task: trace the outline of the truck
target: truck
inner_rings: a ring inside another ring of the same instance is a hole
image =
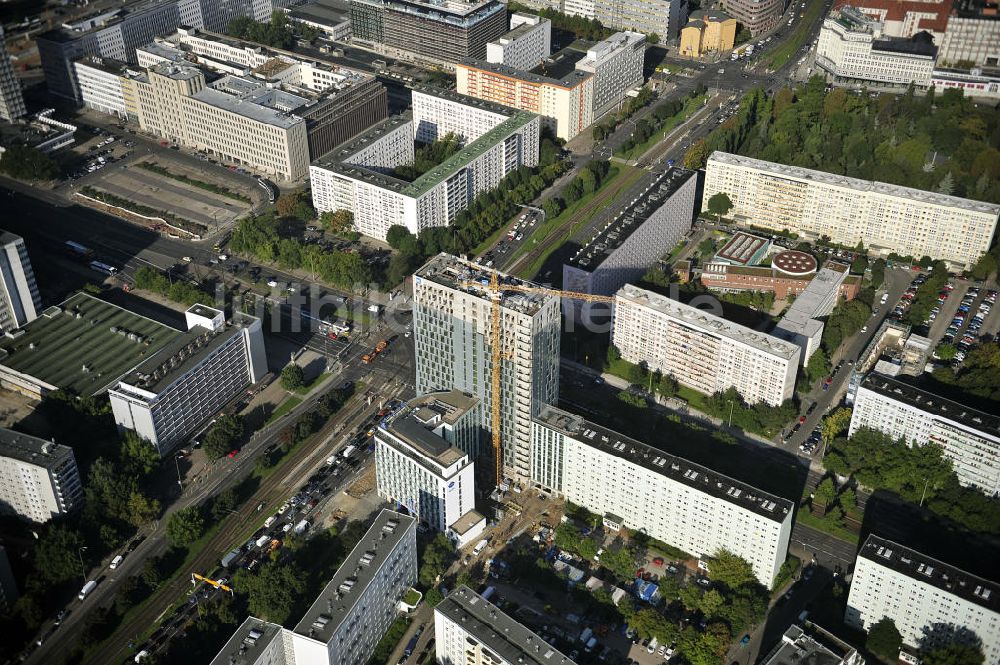
[[[353,453],[357,450],[356,446],[352,444],[345,447],[342,453],[342,455],[345,459],[350,458]]]
[[[306,532],[309,528],[310,524],[308,520],[303,519],[295,525],[294,529],[294,533],[300,535]]]
[[[78,599],[82,601],[96,588],[98,582],[91,580],[85,584],[81,590],[78,595]]]
[[[221,560],[221,564],[223,568],[229,568],[232,563],[238,559],[242,552],[240,548],[236,548],[225,555]]]
[[[337,457],[336,453],[333,455],[329,456],[326,461],[326,465],[330,466],[336,463]]]

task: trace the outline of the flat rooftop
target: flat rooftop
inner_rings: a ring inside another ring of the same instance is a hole
[[[716,254],[716,259],[720,259],[732,264],[745,266],[754,264],[768,248],[770,244],[770,240],[741,231],[737,231]]]
[[[792,178],[829,186],[841,187],[860,192],[870,192],[945,207],[959,208],[964,210],[1000,216],[1000,204],[989,203],[875,181],[870,181],[794,166],[785,165],[719,151],[714,151],[708,161],[709,169],[714,162],[758,170],[782,178]]]
[[[69,460],[75,460],[72,449],[67,446],[5,428],[0,428],[0,457],[10,458],[48,469],[60,466]]]
[[[575,665],[573,661],[550,645],[539,636],[464,585],[455,589],[435,608],[435,612],[441,614],[459,625],[487,648],[499,656],[506,662],[521,665]]]
[[[777,337],[756,331],[744,326],[734,323],[705,311],[627,283],[616,294],[616,300],[623,299],[665,315],[691,328],[732,340],[780,358],[789,359],[799,353],[799,347]]]
[[[209,87],[205,87],[192,95],[191,98],[213,107],[241,116],[259,123],[277,127],[286,130],[305,122],[303,118],[252,102],[248,103],[241,97],[226,93]]]
[[[946,418],[989,436],[1000,444],[1000,416],[985,413],[887,376],[870,372],[861,383],[861,387],[942,418]]]
[[[59,27],[39,35],[39,38],[55,42],[69,42],[94,32],[111,27],[133,16],[158,9],[164,5],[175,4],[175,0],[139,0],[134,2],[124,4],[120,7],[113,7],[96,11],[85,16],[63,24]]]
[[[162,347],[157,353],[149,355],[143,362],[122,378],[120,384],[115,389],[127,391],[130,386],[146,392],[158,393],[199,364],[205,357],[230,340],[233,336],[242,334],[242,329],[257,320],[251,316],[237,313],[231,325],[225,325],[216,332],[197,325],[177,336]]]
[[[0,366],[29,377],[40,382],[81,395],[89,395],[101,392],[131,370],[150,358],[182,336],[181,331],[81,292],[74,295],[59,305],[46,308],[39,317],[19,330],[0,339]]]
[[[385,427],[386,431],[440,466],[446,468],[467,457],[465,453],[433,432],[431,427],[423,423],[415,417],[411,410],[400,414],[387,423]],[[436,469],[432,469],[436,473],[440,472]]]
[[[540,85],[547,85],[570,89],[576,87],[589,78],[593,77],[593,73],[576,69],[576,63],[585,58],[587,52],[571,45],[547,57],[537,66],[528,72],[505,65],[469,58],[461,58],[458,63],[468,68],[476,69],[512,79]]]
[[[345,559],[343,563],[294,629],[295,633],[326,643],[331,639],[336,629],[344,620],[385,563],[389,554],[408,532],[415,532],[415,519],[383,508],[369,529]]]
[[[350,21],[350,2],[340,2],[336,0],[320,0],[313,3],[300,5],[291,10],[290,15],[293,19],[298,19],[322,25],[335,26]]]
[[[252,617],[248,617],[234,633],[212,661],[210,665],[256,665],[260,662],[267,662],[271,665],[283,665],[286,661],[284,657],[285,651],[281,645],[274,645],[273,654],[279,659],[264,661],[260,660],[264,653],[270,649],[275,640],[283,640],[283,631],[282,626]]]
[[[824,630],[812,624],[806,624],[805,626],[793,625],[786,630],[781,640],[764,659],[760,661],[760,665],[842,665],[845,659],[856,653],[855,649]]]
[[[769,493],[639,441],[587,420],[582,417],[546,404],[534,420],[565,435],[594,447],[606,453],[661,474],[679,483],[780,523],[786,519],[795,506],[793,502]]]
[[[492,300],[488,287],[492,275],[497,274],[501,292],[507,286],[520,286],[540,289],[540,285],[501,272],[446,253],[442,253],[429,259],[414,275],[415,280],[425,279],[481,299],[488,302]],[[523,314],[534,315],[549,299],[555,299],[555,296],[506,290],[501,300],[501,307]]]
[[[695,171],[674,167],[661,174],[634,200],[625,204],[612,219],[569,260],[568,265],[590,272],[594,271],[658,210],[684,185],[695,176]]]
[[[816,324],[823,325],[817,319],[826,316],[829,312],[825,309],[829,304],[831,299],[836,300],[836,294],[847,276],[847,266],[828,261],[812,278],[804,291],[799,294],[778,323],[778,327],[789,332],[801,332],[814,329]]]
[[[408,402],[408,406],[417,411],[427,410],[440,417],[441,421],[449,425],[453,425],[464,415],[478,406],[479,400],[471,395],[457,390],[448,390],[429,393],[413,398]]]
[[[432,0],[425,2],[418,0],[385,0],[383,4],[387,10],[412,14],[450,24],[468,27],[500,11],[506,11],[506,5],[496,0],[486,0],[467,2],[456,0]]]
[[[1000,612],[1000,584],[976,576],[890,540],[870,534],[858,553],[858,558],[864,558],[914,579],[954,595],[994,613]]]

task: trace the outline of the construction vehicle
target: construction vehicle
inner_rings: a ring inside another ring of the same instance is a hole
[[[382,352],[387,348],[388,344],[388,340],[382,340],[374,347],[373,351],[368,354],[366,354],[362,357],[362,361],[366,364],[370,363]]]
[[[501,328],[501,306],[503,297],[505,292],[529,293],[581,300],[589,302],[613,303],[614,296],[581,293],[521,284],[500,284],[499,273],[493,270],[488,281],[484,279],[479,281],[464,281],[459,284],[464,288],[486,289],[491,295],[492,300],[490,322],[490,349],[492,369],[491,376],[492,396],[502,396],[502,362],[505,357],[502,349]],[[496,486],[503,482],[503,460],[501,428],[502,420],[500,399],[494,398],[491,405],[492,443],[495,459]]]
[[[223,580],[217,581],[196,573],[192,573],[192,584],[196,584],[196,581],[201,581],[221,590],[226,592],[233,593],[233,589],[226,585]]]

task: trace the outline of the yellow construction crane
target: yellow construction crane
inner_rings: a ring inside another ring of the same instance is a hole
[[[504,292],[529,293],[594,302],[613,303],[613,296],[582,293],[520,284],[500,284],[499,273],[493,271],[488,284],[484,281],[465,281],[460,284],[464,287],[485,288],[491,295],[491,359],[492,367],[491,378],[492,394],[491,415],[492,443],[495,459],[496,481],[497,486],[501,485],[503,473],[503,456],[501,426],[502,419],[500,398],[502,383],[501,367],[504,356],[502,349],[501,330],[502,321],[501,312],[502,299]]]
[[[197,581],[202,581],[214,587],[226,592],[233,593],[233,590],[228,586],[215,580],[203,576],[196,573],[192,573],[192,585]]]

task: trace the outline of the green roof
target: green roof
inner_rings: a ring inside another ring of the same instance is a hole
[[[36,319],[20,329],[22,333],[0,339],[0,365],[45,384],[81,395],[100,393],[120,377],[179,337],[183,333],[168,326],[81,292],[74,295],[57,307],[49,307]]]

